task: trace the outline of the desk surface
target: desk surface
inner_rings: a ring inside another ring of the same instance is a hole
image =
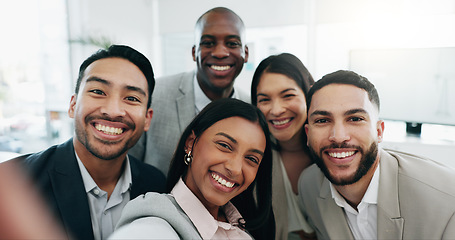
[[[406,124],[403,122],[385,121],[384,140],[381,144],[382,147],[410,153],[423,156],[440,162],[448,166],[455,168],[455,157],[453,157],[453,153],[455,150],[455,126],[434,125],[426,124],[422,124],[422,133],[420,137],[409,135],[406,134]]]

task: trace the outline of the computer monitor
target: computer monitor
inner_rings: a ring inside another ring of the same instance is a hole
[[[420,48],[398,49],[358,49],[350,51],[350,69],[369,79],[376,87],[379,93],[381,103],[380,118],[387,120],[397,120],[406,122],[410,132],[418,133],[422,123],[449,125],[455,125],[455,48],[445,47],[447,48]]]

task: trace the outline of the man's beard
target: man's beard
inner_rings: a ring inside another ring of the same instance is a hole
[[[77,139],[81,142],[90,153],[96,157],[103,160],[111,160],[115,159],[119,157],[126,152],[136,143],[140,136],[136,138],[131,138],[126,141],[119,149],[112,151],[103,151],[103,149],[99,149],[92,145],[89,139],[89,135],[84,128],[80,127],[76,121],[75,124],[75,130]],[[98,141],[106,145],[106,149],[110,145],[118,144],[111,141],[106,141],[99,139],[95,139],[91,136],[92,141]],[[85,120],[86,126],[93,119],[96,117],[87,116]],[[136,126],[132,123],[124,121],[120,121],[126,124],[133,130]],[[98,118],[110,121],[115,121],[107,117],[100,117]],[[116,120],[119,121],[121,120]]]
[[[360,147],[352,146],[347,146],[346,144],[336,145],[338,144],[333,144],[327,147],[321,149],[319,157],[310,145],[309,147],[312,156],[314,161],[324,174],[326,177],[332,184],[341,186],[350,185],[357,182],[364,176],[365,176],[374,164],[377,158],[378,154],[378,144],[374,141],[370,146],[366,153]],[[362,154],[362,158],[356,171],[353,175],[338,180],[331,176],[329,171],[327,167],[324,163],[321,157],[323,155],[323,151],[328,148],[352,148],[354,147]]]

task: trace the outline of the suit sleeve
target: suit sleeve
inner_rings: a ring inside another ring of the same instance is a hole
[[[297,203],[305,221],[305,225],[303,226],[302,227],[305,233],[311,234],[315,233],[315,227],[311,221],[310,222],[308,211],[306,210],[308,206],[306,202],[305,203],[305,198],[308,194],[305,190],[305,184],[303,184],[307,181],[313,183],[311,184],[316,184],[316,182],[311,180],[314,180],[312,179],[304,176],[305,169],[301,174],[298,181],[298,196]]]
[[[453,213],[453,214],[449,220],[448,224],[447,224],[446,228],[442,237],[442,239],[455,239],[455,213]]]
[[[132,222],[117,229],[109,238],[110,240],[119,239],[181,239],[172,227],[168,222],[161,218],[155,217],[146,217],[144,218],[140,218]]]

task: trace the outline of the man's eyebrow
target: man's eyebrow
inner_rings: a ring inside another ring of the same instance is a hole
[[[357,109],[352,109],[345,112],[344,115],[346,116],[358,113],[367,113],[367,111],[361,108],[355,108]],[[330,112],[322,110],[317,110],[310,114],[310,116],[318,115],[327,116],[331,116],[332,114]]]
[[[87,84],[89,82],[98,82],[105,85],[110,86],[112,85],[110,81],[94,76],[92,76],[86,80]],[[134,91],[139,93],[140,94],[144,96],[147,96],[145,91],[142,89],[138,87],[129,85],[126,85],[124,88],[130,91]]]
[[[358,109],[353,109],[346,111],[344,115],[346,116],[358,113],[365,113],[363,114],[367,113],[367,111],[361,108],[356,108]]]
[[[239,35],[229,35],[224,38],[235,38],[239,40],[240,42],[241,38]]]
[[[309,115],[311,116],[309,117],[317,115],[327,116],[331,116],[332,114],[330,112],[322,110],[317,110],[313,112]]]
[[[205,38],[211,38],[213,39],[217,37],[214,36],[209,34],[205,34],[201,36],[201,40],[203,40]],[[240,41],[241,41],[241,37],[238,35],[229,35],[224,38],[235,38],[239,40]]]
[[[104,79],[94,76],[91,77],[86,80],[86,83],[91,82],[98,82],[103,84],[106,85],[110,86],[111,84],[110,82]]]
[[[202,34],[200,40],[202,40],[206,38],[216,38],[212,35],[206,34],[203,35]]]
[[[125,88],[128,90],[137,92],[142,95],[145,96],[147,96],[145,91],[144,90],[140,88],[135,86],[127,85]]]

